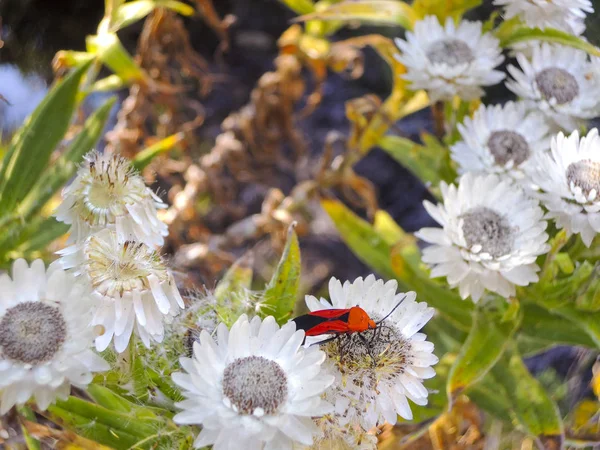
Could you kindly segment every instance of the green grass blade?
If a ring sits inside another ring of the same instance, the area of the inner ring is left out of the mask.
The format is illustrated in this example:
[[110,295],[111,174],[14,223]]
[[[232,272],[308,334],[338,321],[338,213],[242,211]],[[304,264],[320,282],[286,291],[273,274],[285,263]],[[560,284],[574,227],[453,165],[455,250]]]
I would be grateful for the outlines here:
[[9,151],[0,170],[0,216],[12,212],[16,206],[25,196],[31,187],[38,179],[47,166],[51,154],[63,138],[70,124],[71,118],[76,107],[80,81],[90,66],[90,61],[71,73],[53,87],[12,140]]

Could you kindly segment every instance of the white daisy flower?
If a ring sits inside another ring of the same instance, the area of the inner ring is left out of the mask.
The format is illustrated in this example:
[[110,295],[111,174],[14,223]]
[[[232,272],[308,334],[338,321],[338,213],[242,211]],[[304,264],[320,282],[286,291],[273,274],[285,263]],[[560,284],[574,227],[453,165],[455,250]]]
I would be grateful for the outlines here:
[[371,275],[364,279],[358,278],[352,283],[347,281],[343,284],[333,277],[329,283],[330,301],[306,295],[306,304],[311,311],[327,309],[343,309],[359,306],[375,321],[381,320],[393,310],[392,314],[379,324],[377,329],[351,334],[322,346],[329,357],[327,363],[337,380],[326,393],[325,398],[335,405],[336,421],[341,425],[350,427],[359,425],[366,431],[383,422],[396,423],[398,415],[409,420],[413,417],[407,398],[419,405],[427,405],[428,391],[423,385],[423,380],[435,376],[435,371],[431,366],[437,363],[438,359],[433,353],[434,345],[426,339],[426,335],[418,332],[433,316],[435,310],[424,303],[415,301],[416,296],[414,292],[396,294],[397,282],[392,280],[385,283]]
[[157,208],[162,208],[166,206],[145,184],[143,179],[132,167],[128,160],[115,154],[103,154],[92,152],[86,156],[86,160],[79,170],[76,178],[63,192],[63,201],[54,214],[58,220],[71,226],[70,242],[78,242],[85,239],[94,232],[109,227],[115,229],[121,239],[134,239],[145,243],[150,246],[162,245],[168,232],[167,225],[160,221],[157,215]]
[[567,32],[579,36],[585,31],[585,22],[586,12],[590,13],[594,12],[591,0],[494,0],[494,5],[505,7],[504,12],[504,18],[508,20],[514,17],[520,17],[527,26],[540,29],[552,28]]
[[184,410],[173,418],[177,424],[202,424],[202,430],[194,443],[195,448],[212,445],[215,450],[241,448],[252,450],[280,450],[291,449],[294,442],[310,446],[318,430],[310,417],[321,416],[331,411],[331,406],[321,399],[321,395],[333,381],[333,377],[320,370],[326,354],[314,347],[307,349],[301,347],[304,336],[303,330],[296,331],[294,322],[279,328],[273,317],[268,317],[263,321],[256,317],[249,323],[247,316],[241,315],[229,332],[224,324],[219,325],[216,334],[216,343],[206,331],[201,332],[199,341],[194,344],[194,358],[181,358],[180,362],[186,373],[177,372],[172,375],[173,381],[184,390],[183,394],[187,399],[176,405]]
[[521,102],[516,103],[508,102],[504,106],[500,105],[482,106],[474,113],[473,118],[467,118],[458,127],[463,140],[452,146],[451,151],[452,159],[458,163],[460,174],[468,172],[481,173],[496,173],[502,176],[506,175],[518,180],[523,179],[525,175],[524,170],[530,164],[533,155],[550,149],[550,131],[543,115],[537,112],[527,110],[525,104]]
[[435,16],[428,16],[416,23],[413,32],[406,32],[406,41],[397,38],[395,42],[402,52],[395,57],[406,66],[407,72],[404,78],[410,81],[412,90],[425,89],[432,102],[451,99],[456,95],[467,100],[476,99],[485,94],[481,87],[497,84],[506,77],[503,72],[493,69],[503,62],[499,41],[489,33],[482,33],[482,22],[461,21],[457,27],[452,19],[448,18],[442,27]]
[[122,240],[114,230],[105,229],[89,237],[82,243],[71,246],[58,252],[62,256],[57,262],[63,269],[73,269],[76,274],[87,278],[93,289],[93,295],[97,300],[96,310],[92,323],[103,327],[105,332],[96,339],[96,347],[100,352],[107,348],[114,336],[115,350],[120,353],[126,349],[132,334],[134,327],[144,344],[149,347],[151,339],[161,343],[164,335],[164,321],[170,321],[185,305],[171,273],[167,268],[159,254],[152,248],[141,242]]
[[525,286],[538,280],[536,258],[549,250],[546,231],[547,223],[542,219],[544,214],[537,201],[527,196],[524,191],[508,179],[501,180],[497,175],[476,175],[468,173],[460,178],[458,187],[441,183],[441,189],[444,201],[437,206],[425,200],[424,205],[430,216],[444,228],[424,228],[414,234],[431,245],[423,250],[422,261],[432,266],[431,277],[446,277],[451,288],[458,286],[461,297],[465,299],[470,296],[474,302],[478,301],[486,289],[507,298],[515,294],[515,285]]
[[525,101],[530,109],[542,112],[554,122],[558,127],[571,130],[579,127],[584,119],[594,118],[600,114],[600,84],[597,77],[588,76],[593,69],[585,52],[571,48],[544,43],[533,48],[533,55],[531,61],[522,53],[516,54],[521,70],[511,65],[507,68],[513,79],[506,82],[506,86]]
[[593,239],[600,230],[600,140],[598,134],[598,129],[594,128],[580,140],[577,130],[567,137],[562,132],[552,139],[550,154],[539,155],[529,173],[533,182],[541,188],[540,196],[543,204],[548,210],[547,217],[555,220],[558,228],[564,228],[568,234],[580,234],[583,242],[589,247]]
[[108,370],[110,365],[90,349],[95,336],[93,328],[89,327],[91,317],[89,289],[86,283],[59,269],[45,271],[43,260],[35,260],[29,267],[24,259],[17,259],[12,266],[12,279],[7,273],[0,276],[0,416],[16,404],[23,404],[33,397],[41,410],[45,410],[57,397],[64,399],[69,395],[71,384],[84,389],[93,379],[92,373]]

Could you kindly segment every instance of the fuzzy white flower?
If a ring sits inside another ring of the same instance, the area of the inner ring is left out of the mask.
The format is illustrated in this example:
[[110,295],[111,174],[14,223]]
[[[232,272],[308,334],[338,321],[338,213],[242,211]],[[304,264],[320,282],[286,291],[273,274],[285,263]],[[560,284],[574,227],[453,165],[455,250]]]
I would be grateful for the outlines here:
[[550,131],[543,115],[537,112],[527,110],[525,104],[521,102],[516,103],[508,102],[504,106],[500,105],[482,106],[474,113],[473,118],[467,118],[458,127],[463,140],[452,146],[451,151],[452,159],[459,164],[459,173],[471,172],[478,173],[496,173],[502,176],[506,175],[518,180],[523,179],[526,167],[530,165],[533,155],[550,149]]
[[443,27],[435,16],[428,16],[415,24],[414,31],[406,33],[406,41],[397,38],[395,42],[402,52],[395,57],[406,66],[407,72],[404,78],[410,81],[412,90],[425,89],[432,101],[452,99],[456,95],[468,100],[481,97],[484,93],[481,87],[499,83],[505,76],[503,72],[493,69],[504,61],[498,41],[489,33],[482,33],[482,22],[461,21],[457,27],[452,19],[448,18]]
[[174,417],[175,422],[181,424],[201,424],[203,429],[193,444],[197,448],[212,444],[215,450],[242,448],[249,450],[280,450],[291,449],[294,442],[310,445],[318,431],[311,418],[331,412],[331,406],[321,399],[321,395],[333,381],[333,377],[320,370],[326,354],[316,348],[301,348],[304,332],[295,330],[295,324],[291,323],[279,328],[273,317],[268,317],[262,321],[256,317],[251,321],[243,314],[229,331],[224,324],[218,326],[216,334],[217,343],[205,330],[201,332],[199,341],[194,344],[194,358],[181,358],[180,362],[186,373],[176,373],[172,374],[173,381],[183,389],[186,400],[176,404],[184,410]]
[[476,175],[468,173],[460,178],[458,188],[454,185],[441,184],[443,204],[435,205],[425,200],[424,205],[430,216],[444,228],[423,228],[414,234],[422,240],[434,244],[424,249],[422,261],[432,266],[431,277],[446,277],[450,287],[457,287],[463,300],[470,296],[475,303],[479,300],[486,289],[507,298],[515,294],[515,285],[524,286],[537,281],[539,268],[535,263],[536,257],[548,251],[546,227],[547,223],[542,219],[544,214],[537,201],[531,198],[520,188],[507,179],[502,180],[496,175]]
[[385,283],[371,275],[364,279],[358,278],[352,283],[347,281],[343,284],[333,277],[329,283],[330,301],[306,295],[306,304],[311,311],[335,308],[344,309],[359,306],[375,321],[381,320],[393,310],[396,305],[401,304],[377,329],[347,335],[339,341],[333,341],[323,346],[329,357],[327,363],[337,379],[324,397],[335,405],[336,420],[340,425],[353,426],[359,425],[366,431],[386,421],[395,425],[398,415],[406,419],[412,419],[412,413],[407,398],[419,405],[427,405],[428,391],[422,384],[423,380],[435,376],[435,371],[431,366],[437,363],[438,359],[433,353],[434,345],[426,339],[426,335],[418,332],[434,314],[434,310],[425,303],[415,301],[416,296],[414,292],[396,294],[397,282],[392,280]]
[[531,62],[522,52],[516,55],[521,70],[511,65],[507,68],[513,79],[506,82],[506,86],[525,101],[530,109],[542,112],[560,128],[571,130],[579,127],[584,119],[589,119],[600,115],[600,84],[597,77],[588,76],[594,70],[585,52],[571,48],[544,43],[540,46],[534,47]]
[[109,227],[115,229],[121,239],[134,239],[145,243],[150,246],[162,245],[168,232],[167,225],[160,221],[157,215],[157,208],[165,208],[164,204],[145,184],[143,179],[132,167],[128,160],[115,154],[103,154],[92,152],[87,155],[74,181],[63,192],[63,201],[55,213],[57,220],[71,225],[70,242],[77,242],[85,239],[94,232]]
[[589,247],[596,234],[600,231],[600,138],[598,134],[598,129],[594,128],[580,140],[577,130],[567,137],[562,132],[552,139],[550,154],[539,155],[531,169],[530,174],[533,182],[541,188],[540,196],[543,204],[548,210],[547,217],[555,219],[557,227],[566,229],[568,235],[575,234],[580,234],[583,242]]
[[122,353],[129,343],[134,327],[144,344],[148,347],[151,339],[160,343],[164,335],[164,321],[170,321],[185,305],[171,273],[167,268],[158,253],[152,248],[141,242],[122,240],[114,230],[105,229],[89,237],[82,243],[68,247],[58,252],[62,256],[57,262],[63,269],[72,269],[78,275],[84,276],[93,287],[93,296],[97,301],[95,314],[92,323],[104,327],[104,333],[96,338],[96,346],[99,351],[106,349],[114,337],[115,350]]
[[546,28],[553,28],[580,36],[585,30],[585,22],[586,12],[591,14],[594,10],[590,0],[495,0],[494,5],[505,6],[504,15],[505,19],[511,19],[514,17],[520,17],[525,23],[529,27],[545,29]]
[[46,271],[43,261],[35,260],[29,267],[23,258],[14,262],[12,269],[12,279],[7,273],[0,276],[0,415],[5,414],[14,404],[22,404],[34,397],[39,408],[45,410],[57,397],[65,399],[69,394],[71,384],[84,389],[93,379],[92,373],[108,370],[110,366],[90,349],[95,336],[93,328],[89,327],[91,316],[91,300],[86,283],[59,269]]

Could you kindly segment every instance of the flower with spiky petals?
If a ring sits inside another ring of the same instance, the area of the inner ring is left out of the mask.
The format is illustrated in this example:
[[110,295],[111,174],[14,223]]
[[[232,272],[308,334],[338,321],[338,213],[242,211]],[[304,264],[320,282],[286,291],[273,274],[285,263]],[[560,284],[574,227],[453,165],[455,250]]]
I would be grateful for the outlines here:
[[215,450],[240,448],[241,442],[246,450],[291,450],[294,442],[310,446],[318,430],[311,418],[331,412],[331,406],[321,399],[321,395],[333,381],[333,377],[320,370],[326,354],[316,348],[301,348],[305,332],[296,329],[294,323],[289,323],[280,328],[271,315],[262,321],[257,317],[249,321],[246,315],[241,315],[229,332],[224,324],[217,326],[216,341],[205,331],[201,332],[199,341],[195,342],[193,358],[181,358],[180,362],[186,373],[177,372],[172,375],[173,381],[183,389],[184,400],[176,405],[184,410],[174,417],[175,422],[181,424],[202,424],[202,430],[194,443],[195,448],[212,445]]
[[521,70],[511,65],[507,68],[513,79],[506,82],[506,86],[525,101],[530,109],[543,112],[553,122],[560,128],[570,130],[577,128],[582,124],[584,119],[589,119],[600,115],[600,84],[597,77],[589,76],[593,68],[585,52],[571,48],[543,43],[542,45],[534,47],[531,61],[522,52],[516,55]]
[[94,232],[106,228],[114,228],[121,239],[131,239],[143,242],[150,246],[161,246],[168,231],[167,225],[160,221],[157,215],[157,208],[164,208],[165,204],[145,184],[143,179],[132,167],[130,161],[116,154],[102,154],[95,151],[87,155],[75,179],[63,192],[63,201],[56,211],[55,215],[58,221],[71,225],[69,242],[78,242],[85,239]]
[[157,252],[142,242],[121,239],[114,230],[106,229],[88,237],[83,243],[68,247],[58,252],[61,257],[57,262],[63,269],[71,269],[77,274],[87,278],[93,289],[93,295],[97,300],[96,310],[92,323],[104,327],[104,333],[96,338],[96,346],[99,351],[106,349],[114,337],[115,350],[120,353],[126,349],[134,328],[144,344],[149,347],[151,339],[160,343],[164,336],[164,321],[169,321],[185,306],[172,275]]
[[14,404],[23,404],[33,397],[41,410],[45,410],[57,397],[64,399],[69,395],[71,385],[84,388],[92,381],[93,373],[108,370],[110,365],[91,350],[95,334],[90,325],[92,300],[87,284],[62,270],[55,268],[46,270],[42,260],[36,260],[29,266],[24,259],[18,259],[12,265],[12,279],[7,273],[0,276],[0,415],[5,414]]
[[432,266],[431,277],[446,277],[450,287],[457,287],[463,300],[470,296],[475,303],[480,299],[486,289],[507,298],[515,294],[515,285],[522,286],[538,281],[536,257],[549,251],[548,236],[545,230],[548,224],[543,218],[544,213],[537,200],[530,197],[509,179],[501,179],[496,175],[476,175],[469,172],[460,178],[458,186],[441,183],[443,204],[435,205],[425,200],[424,205],[430,216],[444,228],[423,228],[414,235],[434,245],[424,248],[422,261]]
[[504,61],[498,41],[489,33],[482,33],[482,22],[461,21],[457,26],[451,18],[446,19],[445,27],[441,25],[435,16],[428,16],[416,23],[413,32],[406,32],[406,41],[399,39],[395,41],[402,53],[395,57],[406,66],[407,72],[403,77],[411,83],[412,90],[425,89],[432,101],[449,100],[456,95],[467,100],[479,98],[485,93],[481,87],[497,84],[504,79],[504,73],[493,69]]
[[532,156],[538,153],[547,151],[550,147],[550,132],[549,127],[543,114],[527,110],[525,104],[521,102],[508,102],[504,106],[500,105],[482,106],[474,113],[473,118],[466,118],[463,124],[457,125],[463,140],[452,146],[451,151],[452,159],[459,164],[459,173],[473,172],[478,173],[495,173],[501,176],[508,176],[517,180],[522,180],[525,176],[525,168],[531,164]]
[[338,425],[350,427],[360,426],[366,431],[383,422],[396,423],[397,415],[410,420],[413,415],[407,399],[419,405],[427,405],[428,391],[423,385],[423,380],[435,376],[435,371],[431,366],[437,363],[438,359],[433,353],[433,344],[426,340],[426,335],[418,332],[434,314],[434,310],[425,303],[415,301],[417,295],[413,292],[396,294],[397,282],[393,280],[384,282],[370,275],[364,279],[359,277],[352,283],[347,281],[343,284],[333,277],[329,283],[330,301],[306,295],[306,304],[311,311],[327,309],[344,309],[359,305],[375,321],[383,321],[376,329],[348,335],[341,341],[332,341],[322,346],[328,356],[327,364],[330,370],[336,377],[336,381],[326,393],[324,398],[335,405],[335,413]]
[[594,10],[590,0],[494,0],[494,5],[504,6],[504,16],[506,20],[518,17],[529,27],[542,29],[551,28],[556,29],[579,36],[585,31],[585,22],[586,12],[591,14]]
[[600,138],[598,134],[598,129],[594,128],[585,136],[580,139],[579,133],[575,131],[568,137],[561,133],[552,139],[550,154],[538,155],[534,164],[529,172],[532,180],[541,190],[539,195],[543,204],[548,210],[547,217],[555,220],[558,228],[564,228],[568,235],[580,234],[583,242],[589,247],[596,234],[600,232]]

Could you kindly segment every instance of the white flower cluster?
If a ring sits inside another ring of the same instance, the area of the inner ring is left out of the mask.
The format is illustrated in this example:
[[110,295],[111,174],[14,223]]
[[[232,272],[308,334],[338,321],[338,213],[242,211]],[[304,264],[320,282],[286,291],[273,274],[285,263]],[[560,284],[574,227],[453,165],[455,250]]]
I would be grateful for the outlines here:
[[105,350],[112,341],[117,352],[122,352],[127,348],[134,328],[144,343],[149,347],[151,339],[159,342],[163,336],[163,323],[185,306],[171,274],[153,246],[162,244],[167,227],[158,219],[156,208],[164,206],[125,159],[115,155],[103,155],[94,152],[87,156],[75,180],[64,192],[64,200],[56,212],[57,219],[71,225],[71,246],[61,251],[61,258],[46,270],[42,260],[36,260],[29,267],[23,259],[13,263],[12,277],[6,274],[0,276],[0,416],[16,404],[23,404],[33,397],[41,410],[45,409],[57,398],[67,398],[71,385],[84,388],[92,381],[93,373],[108,370],[110,365],[90,348],[94,341],[97,351]]
[[[442,228],[423,228],[415,235],[431,245],[423,250],[423,261],[431,266],[431,277],[445,277],[450,287],[457,287],[462,298],[478,301],[488,290],[507,298],[516,294],[516,286],[525,286],[538,280],[536,258],[548,251],[547,220],[553,220],[557,228],[566,230],[567,235],[578,234],[588,247],[600,229],[600,140],[596,129],[580,140],[577,130],[586,124],[586,120],[600,116],[600,63],[579,49],[531,40],[526,47],[514,46],[519,67],[509,65],[507,69],[512,78],[506,81],[506,87],[519,96],[519,101],[499,105],[481,106],[457,127],[461,138],[451,146],[451,157],[459,174],[458,186],[441,183],[442,204],[424,203],[428,213]],[[406,40],[396,40],[400,53],[395,57],[406,66],[405,78],[413,90],[424,89],[432,101],[473,100],[483,96],[482,87],[498,83],[505,75],[495,69],[503,60],[498,41],[482,31],[482,23],[448,19],[443,27],[435,17],[426,17],[406,33]],[[504,17],[531,27],[551,28],[576,35],[583,34],[585,14],[593,11],[591,0],[495,0],[494,4],[504,6]],[[567,138],[561,131],[574,132]]]
[[[438,360],[433,353],[433,344],[419,331],[433,315],[433,309],[415,301],[416,293],[396,294],[396,281],[383,282],[372,275],[365,279],[359,278],[352,283],[332,279],[329,284],[330,302],[307,295],[306,303],[310,310],[343,309],[359,306],[374,320],[380,321],[375,329],[349,335],[342,340],[328,343],[318,350],[316,346],[302,345],[306,334],[292,321],[280,328],[271,316],[265,319],[240,317],[229,331],[223,323],[217,328],[215,340],[204,330],[193,347],[193,357],[179,360],[185,372],[174,373],[172,379],[183,389],[186,399],[178,404],[183,411],[173,418],[178,424],[202,424],[202,430],[194,443],[196,448],[212,444],[215,450],[238,448],[241,441],[247,449],[292,449],[299,445],[310,446],[313,442],[343,439],[353,448],[374,448],[374,436],[366,434],[372,428],[385,422],[395,424],[398,416],[411,420],[412,415],[408,399],[420,406],[427,403],[428,392],[422,381],[436,375],[432,367]],[[362,438],[360,446],[355,437]]]
[[170,321],[185,306],[171,273],[157,251],[156,246],[162,245],[168,228],[157,216],[157,209],[165,206],[155,194],[146,186],[142,177],[135,172],[128,160],[115,154],[101,154],[93,151],[86,159],[72,184],[64,190],[62,203],[56,211],[57,219],[71,225],[70,246],[60,251],[61,258],[56,263],[63,268],[86,280],[91,287],[95,303],[93,325],[101,326],[102,332],[95,340],[97,350],[103,351],[113,342],[116,351],[120,353],[126,350],[134,330],[146,346],[150,346],[151,341],[162,342],[164,335],[164,323]]

